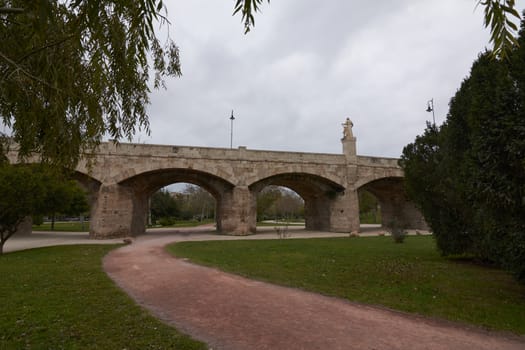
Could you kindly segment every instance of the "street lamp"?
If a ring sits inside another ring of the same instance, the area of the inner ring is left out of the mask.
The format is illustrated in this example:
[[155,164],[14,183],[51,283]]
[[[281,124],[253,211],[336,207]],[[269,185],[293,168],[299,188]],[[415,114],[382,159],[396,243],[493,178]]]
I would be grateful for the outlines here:
[[432,112],[433,118],[433,124],[435,127],[435,118],[434,105],[433,98],[427,102],[427,107],[426,111],[428,112]]
[[231,116],[230,118],[229,118],[231,122],[230,139],[230,147],[232,150],[233,146],[233,122],[235,119],[233,114],[233,110],[232,109]]

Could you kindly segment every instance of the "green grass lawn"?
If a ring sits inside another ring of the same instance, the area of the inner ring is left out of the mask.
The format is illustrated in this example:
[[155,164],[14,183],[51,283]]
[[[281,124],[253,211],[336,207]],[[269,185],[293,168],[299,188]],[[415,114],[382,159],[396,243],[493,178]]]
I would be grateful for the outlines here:
[[501,270],[480,266],[464,260],[445,259],[438,254],[431,236],[410,236],[401,244],[395,244],[390,237],[309,239],[184,242],[169,246],[169,251],[180,257],[186,257],[197,263],[217,267],[223,270],[257,279],[340,297],[362,303],[385,306],[394,309],[501,330],[507,330],[521,335],[525,335],[525,286],[519,284],[510,276]]
[[303,222],[284,222],[278,221],[280,222],[257,222],[256,226],[259,227],[277,227],[288,226],[293,227],[291,226],[296,226],[300,227],[305,226],[305,223]]
[[[90,225],[88,221],[84,222],[84,225],[77,221],[73,221],[69,222],[55,222],[54,231],[59,232],[89,232]],[[194,227],[210,223],[214,223],[214,220],[205,220],[201,221],[191,220],[177,220],[173,225],[167,226],[152,226],[155,227]],[[33,231],[51,231],[51,222],[46,222],[40,225],[33,225],[32,228]]]
[[172,225],[166,227],[196,227],[202,225],[213,223],[215,223],[215,219],[206,219],[201,221],[193,220],[178,220]]
[[101,258],[116,246],[98,245],[43,248],[6,254],[0,257],[0,330],[0,349],[205,349],[206,345],[197,342],[155,319],[137,305],[106,276],[101,267]]
[[[77,221],[73,221],[69,222],[55,222],[54,231],[61,232],[89,232],[90,225],[89,221],[85,221],[83,225]],[[33,231],[51,231],[51,222],[46,222],[39,225],[33,225],[32,228]]]

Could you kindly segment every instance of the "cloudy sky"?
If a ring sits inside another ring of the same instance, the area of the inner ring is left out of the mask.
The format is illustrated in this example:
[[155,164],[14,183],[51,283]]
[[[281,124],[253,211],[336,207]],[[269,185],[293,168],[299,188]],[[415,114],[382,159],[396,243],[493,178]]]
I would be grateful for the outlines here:
[[[425,111],[428,99],[434,99],[437,124],[442,123],[448,110],[448,103],[466,75],[478,53],[488,46],[489,32],[483,28],[483,7],[475,8],[476,0],[387,0],[365,1],[274,0],[264,5],[261,13],[256,16],[256,27],[244,36],[240,16],[231,17],[234,0],[166,0],[171,25],[170,34],[181,50],[183,77],[167,79],[167,89],[153,92],[150,109],[151,136],[136,135],[134,142],[213,147],[230,147],[230,113],[234,109],[233,145],[256,149],[335,153],[341,153],[342,122],[349,116],[353,122],[359,155],[399,157],[403,147],[424,130],[426,120],[432,120],[432,114]],[[517,6],[520,11],[525,7],[525,0],[517,0]]]

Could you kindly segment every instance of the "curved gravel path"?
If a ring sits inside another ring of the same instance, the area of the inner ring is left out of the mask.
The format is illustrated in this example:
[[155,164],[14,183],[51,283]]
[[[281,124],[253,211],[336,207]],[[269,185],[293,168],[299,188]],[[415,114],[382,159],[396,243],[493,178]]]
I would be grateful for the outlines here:
[[259,349],[332,349],[500,349],[525,349],[525,339],[521,337],[506,336],[396,312],[351,303],[343,300],[246,279],[210,268],[198,266],[173,257],[163,250],[165,245],[173,241],[215,239],[233,239],[233,237],[200,234],[184,235],[147,236],[139,238],[132,244],[111,252],[104,260],[104,267],[109,276],[141,305],[149,310],[156,316],[195,338],[204,341],[214,350]]

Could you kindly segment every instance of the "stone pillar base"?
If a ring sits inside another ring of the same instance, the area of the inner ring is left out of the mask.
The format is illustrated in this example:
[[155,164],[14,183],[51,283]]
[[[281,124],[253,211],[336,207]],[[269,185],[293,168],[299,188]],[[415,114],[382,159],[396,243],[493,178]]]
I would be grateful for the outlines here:
[[221,202],[222,207],[221,211],[220,223],[218,223],[222,233],[233,235],[246,235],[255,233],[256,229],[256,199],[252,192],[246,187],[237,186],[231,192],[225,193]]
[[133,193],[132,189],[116,184],[111,185],[103,185],[100,187],[97,204],[92,209],[90,231],[90,238],[100,239],[119,238],[132,236],[133,206]]
[[360,224],[359,219],[359,208],[357,191],[352,191],[348,190],[348,191],[337,193],[331,202],[330,219],[330,232],[344,232],[342,233],[358,232]]

